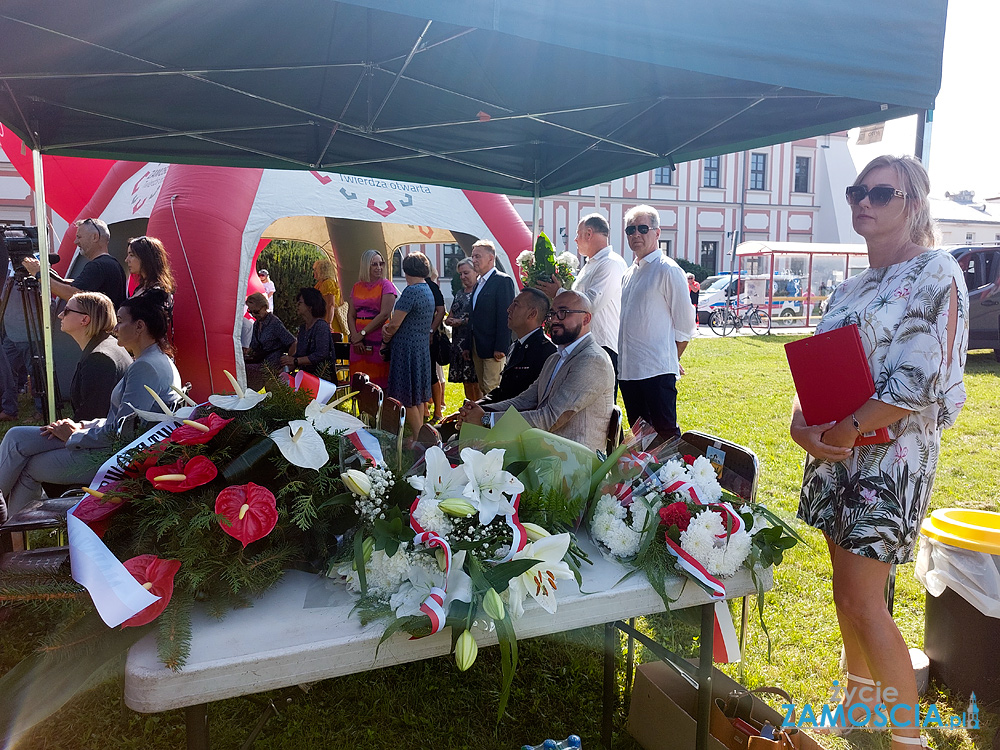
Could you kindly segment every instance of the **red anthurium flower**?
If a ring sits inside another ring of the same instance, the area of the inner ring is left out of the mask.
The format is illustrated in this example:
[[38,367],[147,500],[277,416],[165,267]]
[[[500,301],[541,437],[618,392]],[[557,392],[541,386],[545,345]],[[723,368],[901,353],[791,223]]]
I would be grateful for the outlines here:
[[204,430],[187,423],[174,429],[169,438],[170,442],[185,445],[197,445],[207,443],[221,431],[233,419],[225,419],[211,412],[207,417],[192,421],[209,429]]
[[172,595],[174,584],[174,578],[182,563],[178,560],[158,558],[154,555],[148,554],[135,557],[122,563],[130,574],[153,594],[161,598],[122,623],[122,627],[136,627],[148,624],[161,614],[168,604]]
[[111,516],[125,504],[126,498],[120,497],[120,482],[113,482],[101,487],[102,498],[87,488],[88,495],[79,504],[73,512],[74,516],[87,524],[98,536],[102,538],[109,525]]
[[156,489],[174,492],[182,492],[206,484],[214,479],[218,473],[216,466],[207,458],[203,456],[196,456],[189,460],[179,459],[171,464],[163,466],[154,466],[146,471],[146,478],[153,484]]
[[669,527],[675,524],[681,532],[686,530],[692,518],[692,515],[685,502],[676,502],[667,505],[659,510],[660,524]]
[[131,464],[123,472],[125,478],[132,478],[142,476],[148,468],[156,465],[166,447],[164,443],[160,442],[153,445],[148,448]]
[[215,508],[216,514],[223,516],[231,523],[221,523],[222,530],[242,542],[244,548],[251,542],[261,539],[271,532],[277,523],[278,516],[275,497],[267,488],[251,483],[244,485],[236,485],[228,487],[221,491],[217,497]]

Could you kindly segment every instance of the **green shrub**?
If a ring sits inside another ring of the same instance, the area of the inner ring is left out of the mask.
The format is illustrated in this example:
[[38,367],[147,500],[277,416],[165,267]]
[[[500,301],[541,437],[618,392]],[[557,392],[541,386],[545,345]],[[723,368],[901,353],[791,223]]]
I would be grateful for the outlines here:
[[707,277],[715,274],[715,272],[702,266],[683,259],[677,258],[676,261],[681,268],[687,273],[693,273],[697,282],[701,283]]
[[313,244],[286,240],[273,240],[260,252],[257,269],[267,269],[276,289],[274,296],[274,312],[290,331],[296,332],[301,322],[295,308],[296,297],[299,289],[303,287],[312,287],[315,283],[312,273],[312,266],[315,261],[324,257],[323,252]]

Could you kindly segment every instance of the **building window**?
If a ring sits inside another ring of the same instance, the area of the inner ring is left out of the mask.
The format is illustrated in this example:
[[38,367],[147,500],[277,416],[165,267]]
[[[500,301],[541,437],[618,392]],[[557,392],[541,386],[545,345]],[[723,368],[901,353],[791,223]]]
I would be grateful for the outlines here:
[[766,190],[766,184],[767,155],[762,153],[751,153],[750,171],[749,180],[749,189],[754,190]]
[[965,242],[970,243],[974,242],[974,233],[972,232],[967,232]]
[[715,241],[701,241],[701,251],[699,265],[714,272],[716,269],[718,249],[719,242]]
[[659,248],[664,255],[671,258],[672,242],[670,239],[662,239],[662,237],[659,241]]
[[720,157],[715,156],[703,159],[703,187],[716,188],[720,187]]
[[794,192],[801,193],[806,193],[810,192],[810,157],[796,156],[795,161],[794,186]]
[[654,171],[654,184],[661,185],[672,185],[673,168],[669,166],[656,168]]
[[453,243],[443,245],[444,271],[441,275],[446,278],[453,278],[457,275],[456,266],[458,262],[466,256],[460,245]]

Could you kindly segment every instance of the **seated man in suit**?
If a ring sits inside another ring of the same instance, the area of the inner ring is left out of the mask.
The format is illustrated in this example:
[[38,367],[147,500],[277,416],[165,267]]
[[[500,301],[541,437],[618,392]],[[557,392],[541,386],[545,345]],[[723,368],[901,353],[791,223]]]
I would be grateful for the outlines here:
[[501,373],[499,386],[488,393],[478,403],[482,404],[502,401],[519,395],[535,381],[548,357],[556,351],[556,347],[542,329],[550,306],[549,300],[539,289],[525,288],[515,298],[507,310],[507,324],[515,339],[507,353],[504,367]]
[[548,315],[552,340],[559,350],[547,359],[539,376],[530,387],[517,397],[482,405],[467,401],[458,414],[460,420],[492,426],[493,420],[511,407],[517,410],[530,425],[576,441],[596,451],[603,450],[606,444],[606,435],[614,404],[614,371],[609,357],[590,333],[591,316],[589,298],[576,292],[568,291],[557,296]]
[[[481,405],[502,401],[519,395],[535,382],[549,356],[556,352],[556,347],[545,333],[542,327],[549,309],[549,300],[539,289],[525,288],[515,298],[507,310],[508,327],[515,339],[507,353],[504,367],[501,373],[499,386],[477,402]],[[457,432],[458,411],[444,418],[438,428],[445,441]]]

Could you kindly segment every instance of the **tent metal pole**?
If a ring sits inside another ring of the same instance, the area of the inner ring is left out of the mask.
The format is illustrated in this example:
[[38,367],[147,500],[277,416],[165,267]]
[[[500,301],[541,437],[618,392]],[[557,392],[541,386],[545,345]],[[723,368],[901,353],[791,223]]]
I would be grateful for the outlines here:
[[54,370],[51,311],[51,296],[47,215],[44,193],[44,184],[43,165],[41,152],[37,148],[32,150],[33,167],[35,188],[34,193],[34,203],[35,219],[38,230],[38,236],[40,263],[40,315],[42,326],[48,417],[51,422],[56,419],[55,403]]
[[540,229],[539,225],[540,215],[540,187],[537,176],[538,163],[536,159],[536,179],[533,183],[533,197],[532,220],[532,231],[533,241],[532,248],[534,248],[534,243],[540,235]]

